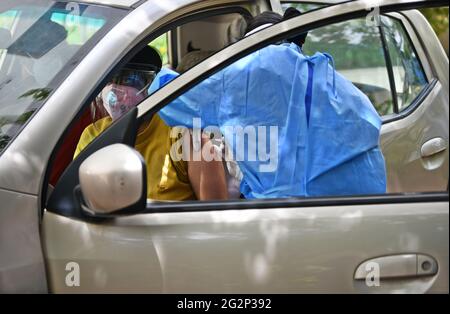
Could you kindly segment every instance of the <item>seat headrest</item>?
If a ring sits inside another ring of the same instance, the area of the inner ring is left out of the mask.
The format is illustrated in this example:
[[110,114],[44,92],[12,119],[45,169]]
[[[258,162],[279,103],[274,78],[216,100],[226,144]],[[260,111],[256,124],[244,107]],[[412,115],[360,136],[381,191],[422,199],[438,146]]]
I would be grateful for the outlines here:
[[162,59],[158,52],[153,48],[149,46],[146,46],[138,52],[128,63],[128,65],[135,65],[152,66],[161,69],[162,65]]

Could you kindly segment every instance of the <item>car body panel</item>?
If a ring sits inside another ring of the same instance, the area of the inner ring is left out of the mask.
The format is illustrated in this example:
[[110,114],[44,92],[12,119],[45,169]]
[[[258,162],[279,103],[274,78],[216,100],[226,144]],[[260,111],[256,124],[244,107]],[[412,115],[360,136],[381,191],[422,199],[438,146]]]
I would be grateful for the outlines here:
[[36,209],[37,197],[33,195],[29,195],[0,189],[0,199],[2,202],[0,212],[0,292],[5,293],[47,293],[47,288],[46,273],[40,237],[40,226]]
[[[289,208],[153,214],[121,218],[98,224],[90,224],[45,212],[43,237],[47,254],[51,290],[58,293],[72,293],[101,291],[108,292],[220,293],[375,293],[401,293],[448,292],[448,203],[430,203]],[[381,283],[380,287],[369,288],[366,283],[352,280],[358,265],[366,260],[381,256],[400,254],[425,254],[433,257],[439,265],[438,276],[394,280]],[[66,265],[70,262],[80,263],[80,287],[69,287],[65,285]]]
[[410,114],[402,119],[389,123],[384,124],[382,128],[381,146],[385,157],[388,177],[388,192],[392,193],[413,192],[427,192],[446,191],[448,184],[448,166],[449,162],[448,149],[442,152],[427,158],[421,157],[421,148],[427,141],[437,138],[442,138],[448,144],[448,124],[438,118],[449,115],[448,100],[445,96],[446,92],[440,82],[437,82],[420,106]]
[[[448,145],[449,139],[449,129],[448,122],[438,118],[449,116],[448,92],[449,70],[449,60],[438,39],[425,17],[415,10],[391,14],[392,16],[401,20],[418,55],[431,86],[424,97],[420,100],[420,104],[413,104],[400,114],[400,118],[395,117],[390,121],[385,121],[382,130],[381,146],[387,162],[388,184],[388,193],[445,191],[448,187],[449,159]],[[421,149],[426,142],[438,138],[442,139],[448,147],[444,151],[427,158],[421,157]]]
[[[353,293],[358,292],[416,293],[448,291],[448,202],[432,203],[307,207],[226,211],[185,212],[141,215],[127,218],[117,218],[108,222],[93,224],[62,217],[49,212],[45,213],[43,229],[51,281],[51,290],[57,292],[91,292],[95,291],[126,292],[129,287],[138,292],[199,293],[242,293],[259,292],[264,293],[337,292]],[[383,282],[380,287],[369,288],[365,282],[353,280],[354,272],[361,263],[370,259],[400,254],[425,254],[435,259],[439,266],[439,273],[433,277],[404,278]],[[210,69],[226,61],[228,57],[263,40],[288,29],[287,25],[279,25],[224,50],[167,86],[139,106],[141,116],[166,97]],[[423,104],[404,121],[405,125],[416,122],[434,102],[440,109],[441,86],[438,82],[428,95]],[[65,265],[73,260],[80,263],[82,283],[79,287],[67,287],[64,282]],[[386,125],[385,142],[389,141],[400,126],[397,121]],[[64,238],[69,227],[76,236]],[[128,283],[124,288],[123,275],[127,273]],[[345,7],[340,13],[350,12],[353,8]],[[316,19],[312,15],[311,20],[303,19],[305,24]],[[123,263],[125,256],[134,256]],[[417,128],[425,128],[420,123]],[[64,240],[55,242],[55,238]]]

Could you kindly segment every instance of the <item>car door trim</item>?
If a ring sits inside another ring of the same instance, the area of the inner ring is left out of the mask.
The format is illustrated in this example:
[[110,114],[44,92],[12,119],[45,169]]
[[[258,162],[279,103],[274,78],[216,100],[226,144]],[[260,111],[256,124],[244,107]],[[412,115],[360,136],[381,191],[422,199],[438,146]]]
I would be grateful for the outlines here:
[[429,60],[424,48],[423,43],[420,39],[417,32],[408,16],[407,17],[408,12],[401,11],[403,12],[393,12],[386,15],[391,18],[398,20],[403,26],[405,32],[407,36],[408,36],[413,48],[417,55],[417,57],[426,76],[428,82],[432,81],[435,77],[432,70]]
[[441,85],[437,79],[433,79],[432,81],[425,86],[411,104],[402,111],[397,114],[393,114],[382,117],[383,124],[386,124],[401,120],[407,117],[416,111],[432,92],[436,88]]
[[273,200],[268,199],[262,200],[244,200],[217,202],[201,202],[197,201],[191,202],[183,202],[179,204],[173,203],[162,203],[158,204],[154,203],[150,203],[150,213],[182,212],[213,211],[256,209],[290,208],[313,207],[338,206],[367,205],[395,204],[449,202],[449,192],[441,192],[439,193],[409,194],[386,195],[366,196],[338,197],[320,198],[295,199]]
[[338,206],[357,206],[374,205],[397,204],[432,203],[449,202],[449,192],[437,192],[435,193],[421,193],[401,194],[383,195],[363,196],[310,198],[298,199],[300,198],[280,199],[248,200],[214,201],[161,202],[148,201],[146,210],[138,212],[133,212],[119,211],[110,215],[96,216],[96,218],[114,218],[147,214],[178,213],[196,212],[217,211],[248,210],[253,209],[266,210],[280,208],[296,208]]
[[385,61],[389,79],[393,104],[393,110],[395,114],[398,114],[399,112],[398,97],[394,74],[392,61],[391,54],[388,47],[387,42],[385,30],[384,31],[383,25],[379,25],[378,29],[380,34],[382,45],[384,53]]

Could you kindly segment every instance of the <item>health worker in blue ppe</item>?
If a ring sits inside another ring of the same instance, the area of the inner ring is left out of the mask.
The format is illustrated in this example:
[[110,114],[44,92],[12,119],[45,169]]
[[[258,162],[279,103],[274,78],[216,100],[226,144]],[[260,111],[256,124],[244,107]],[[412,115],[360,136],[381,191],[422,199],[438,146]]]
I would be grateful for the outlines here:
[[[273,198],[384,194],[386,190],[386,180],[385,161],[379,146],[382,121],[369,99],[349,81],[335,71],[332,57],[325,53],[317,53],[310,57],[303,54],[302,47],[307,34],[301,34],[282,43],[270,45],[243,58],[200,83],[173,101],[159,112],[160,117],[170,126],[183,126],[190,129],[217,127],[224,136],[226,145],[239,166],[242,176],[240,191],[245,198]],[[284,17],[271,13],[264,13],[253,20],[249,25],[246,36],[286,19],[301,15],[296,9],[288,9]],[[166,69],[160,72],[149,88],[150,94],[178,76],[176,72]]]

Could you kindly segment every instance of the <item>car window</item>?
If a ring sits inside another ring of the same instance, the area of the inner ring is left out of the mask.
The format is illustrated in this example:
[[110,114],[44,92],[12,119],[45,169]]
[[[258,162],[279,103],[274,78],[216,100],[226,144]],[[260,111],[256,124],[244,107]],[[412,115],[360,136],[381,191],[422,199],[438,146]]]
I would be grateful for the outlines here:
[[[219,10],[210,12],[210,16],[201,15],[198,19],[191,17],[185,22],[180,22],[173,26],[167,28],[166,32],[156,38],[150,36],[146,41],[143,50],[136,53],[142,57],[120,68],[115,69],[114,79],[99,87],[102,92],[91,96],[92,101],[86,104],[80,117],[68,131],[63,143],[63,147],[59,151],[57,161],[51,171],[50,181],[54,186],[64,170],[75,157],[91,143],[91,141],[105,131],[112,124],[111,113],[121,110],[112,110],[111,101],[117,98],[118,102],[125,99],[123,91],[131,92],[135,86],[139,93],[134,93],[136,97],[129,97],[126,104],[122,103],[127,109],[138,104],[146,94],[146,86],[154,76],[152,66],[159,66],[152,49],[158,53],[163,68],[170,68],[183,73],[224,47],[233,43],[242,37],[246,24],[246,19],[250,14],[245,5],[242,8],[234,8],[223,12]],[[146,82],[144,85],[139,85],[139,78]],[[89,22],[95,24],[95,19]],[[149,53],[142,53],[144,49]],[[118,81],[117,76],[122,77]],[[134,69],[129,69],[131,65]]]
[[[171,27],[165,28],[166,32],[156,38],[152,35],[139,45],[144,47],[139,52],[133,51],[133,55],[127,63],[113,69],[114,73],[109,73],[110,79],[97,88],[98,92],[90,97],[89,102],[84,104],[83,108],[76,120],[70,125],[61,141],[61,145],[55,150],[55,161],[49,168],[49,184],[56,186],[61,176],[73,159],[78,158],[81,152],[116,121],[115,113],[122,111],[122,107],[130,108],[137,105],[147,93],[148,83],[152,81],[154,70],[153,66],[174,69],[180,72],[186,71],[217,51],[233,43],[243,36],[246,20],[250,15],[249,11],[244,6],[231,8],[225,12],[221,9],[212,11],[208,17],[204,13],[196,20],[194,16],[178,21]],[[150,129],[152,134],[157,130],[158,135],[153,137],[161,139],[151,144],[152,149],[146,150],[144,143],[149,143],[150,139],[136,142],[136,148],[145,156],[151,156],[155,167],[150,170],[148,177],[151,182],[156,182],[155,178],[163,168],[163,176],[159,178],[157,186],[153,185],[150,193],[156,193],[166,200],[193,199],[193,193],[186,175],[186,166],[184,162],[178,162],[172,163],[166,154],[161,154],[167,146],[167,126],[155,128],[155,124],[161,126],[162,120],[153,119],[149,125],[147,120],[142,122],[139,132],[147,135]],[[154,56],[151,51],[156,51],[161,59],[162,63],[158,66],[153,57],[148,59],[148,50]],[[153,149],[164,148],[155,154]],[[174,188],[173,181],[181,183]],[[197,33],[206,33],[203,37]],[[172,168],[178,169],[176,174]],[[173,192],[178,196],[173,198]]]
[[105,25],[106,21],[104,18],[86,17],[84,16],[72,15],[65,13],[54,12],[51,16],[51,21],[57,23],[61,25],[65,28],[67,32],[67,36],[66,40],[68,45],[82,45],[88,41],[95,33]]
[[[140,61],[140,66],[156,65],[159,67],[157,59],[161,59],[162,67],[176,70],[179,73],[183,73],[221,49],[233,43],[242,37],[247,22],[241,13],[225,13],[223,14],[215,14],[209,17],[204,17],[178,25],[167,32],[154,39],[152,39],[139,54],[143,55]],[[92,126],[98,126],[99,122],[101,123],[110,118],[109,109],[105,109],[105,104],[108,103],[107,94],[115,93],[117,95],[121,92],[117,90],[110,91],[111,81],[102,87],[102,92],[96,96],[90,107],[92,121]],[[142,99],[142,97],[135,97],[127,104],[127,108],[137,105]],[[101,133],[109,126],[109,122],[108,124],[96,129],[96,133]],[[79,149],[76,150],[75,157],[87,144],[79,145]],[[123,66],[125,67],[116,70],[121,75],[125,75],[123,71],[128,65]],[[177,42],[173,50],[169,51],[171,41]],[[144,78],[146,85],[150,82],[153,76]],[[152,56],[151,50],[155,50],[160,57]],[[132,75],[141,76],[143,73],[131,72]],[[146,90],[140,90],[141,94],[146,97]],[[151,51],[143,54],[143,50]],[[141,70],[137,65],[136,70]],[[104,92],[106,88],[109,92]],[[131,73],[126,71],[127,75]]]
[[398,110],[401,111],[408,107],[420,93],[427,83],[426,77],[413,46],[400,21],[384,16],[381,19],[384,33],[386,38],[387,46],[392,65],[393,72],[395,83],[398,107]]
[[[189,189],[190,181],[187,175],[189,159],[184,161],[184,147],[180,150],[180,134],[176,129],[194,137],[196,127],[215,143],[214,153],[221,150],[229,189],[234,191],[231,198],[277,198],[383,194],[388,193],[386,181],[389,176],[385,167],[386,162],[380,145],[382,115],[395,112],[380,26],[368,26],[365,19],[355,19],[313,30],[309,34],[303,49],[292,47],[289,39],[265,47],[233,63],[240,71],[228,72],[228,67],[204,79],[157,113],[139,118],[147,123],[146,128],[138,133],[137,148],[151,168],[147,167],[149,190],[157,191],[155,199],[149,194],[148,199],[179,201],[190,199],[173,192]],[[278,51],[291,49],[293,54],[302,55],[312,63],[321,59],[321,67],[317,66],[317,73],[327,70],[328,75],[320,74],[310,84],[319,84],[310,90],[308,78],[315,70],[303,62],[303,68],[273,54],[268,59],[267,68],[258,74],[258,68],[247,67],[252,56],[264,54],[271,47]],[[146,92],[150,95],[180,75],[169,64],[153,80]],[[283,84],[289,84],[296,77],[301,77],[303,82],[297,90],[287,90]],[[227,138],[228,126],[233,126],[236,136],[242,137]],[[107,128],[106,124],[97,130],[95,137]],[[414,162],[420,163],[420,156],[414,153]],[[301,72],[290,76],[285,74],[293,70]],[[332,99],[332,95],[337,95],[338,106]],[[336,120],[333,114],[347,116]],[[284,143],[272,150],[279,140]],[[195,122],[195,114],[200,115],[200,121]],[[283,129],[271,130],[278,125],[282,125]],[[142,146],[143,141],[147,142],[149,149]],[[281,103],[288,101],[291,106],[285,106]],[[276,171],[268,178],[265,174]],[[178,102],[178,108],[170,107]],[[253,96],[258,100],[251,103]],[[241,146],[244,152],[238,153]],[[321,91],[326,94],[317,95]]]
[[[365,19],[354,19],[310,31],[303,48],[300,52],[313,63],[318,53],[319,58],[329,58],[328,74],[319,74],[313,80],[323,80],[321,89],[328,92],[325,96],[312,92],[312,97],[307,97],[311,90],[306,83],[310,73],[320,73],[319,67],[313,66],[308,72],[298,64],[290,64],[275,53],[270,55],[269,61],[261,71],[258,59],[272,45],[279,52],[289,46],[289,40],[268,46],[235,62],[230,66],[205,79],[159,111],[158,115],[167,125],[195,129],[195,125],[218,142],[217,146],[223,149],[229,186],[235,193],[233,198],[282,198],[296,196],[320,196],[343,195],[352,196],[360,194],[350,186],[363,187],[368,181],[379,186],[365,195],[390,193],[386,186],[394,186],[395,182],[386,182],[395,176],[396,168],[385,168],[397,154],[386,145],[381,148],[381,116],[396,113],[388,69],[387,58],[393,58],[386,52],[381,27],[368,25]],[[167,72],[154,80],[162,84],[150,88],[149,95],[179,74]],[[339,161],[338,155],[347,153],[360,145],[369,149],[360,155],[356,153]],[[401,41],[397,41],[397,49],[408,52],[416,61],[402,65],[405,69],[417,66],[418,62],[411,50],[405,50]],[[322,107],[322,97],[331,97],[335,93],[338,103],[327,108]],[[304,83],[296,90],[285,89],[285,84],[289,85],[297,77],[302,77]],[[373,131],[360,129],[357,121],[362,117],[374,127]],[[270,126],[281,126],[273,141],[260,143],[259,139],[271,139]],[[421,164],[420,156],[415,153],[417,146],[413,144],[407,151],[415,156],[410,164]],[[272,167],[271,161],[275,160],[276,175],[266,174],[264,166]],[[275,155],[270,154],[271,144],[281,143]],[[360,176],[366,176],[368,171],[373,171],[370,179],[363,181]],[[349,94],[356,96],[346,102],[341,100]],[[334,184],[339,191],[326,190]],[[329,116],[329,109],[337,114],[333,117]],[[309,119],[318,119],[315,126]],[[358,162],[367,163],[359,169]],[[298,69],[299,73],[292,74],[292,69]],[[389,159],[385,159],[384,150],[388,153]],[[356,168],[340,171],[348,166]],[[335,76],[331,75],[333,67],[336,71]],[[260,149],[263,158],[258,160]],[[415,98],[419,91],[408,98]],[[419,189],[427,190],[426,184]],[[365,161],[355,159],[368,157]],[[304,150],[294,151],[301,146]],[[396,139],[390,139],[390,146]],[[196,123],[194,117],[201,118]],[[401,78],[408,77],[405,72]],[[231,153],[227,155],[227,146]],[[306,175],[302,179],[296,176]],[[347,122],[339,121],[342,117]],[[339,86],[337,91],[332,88]],[[301,134],[306,134],[307,140]]]
[[79,53],[86,53],[103,35],[110,28],[128,11],[108,7],[87,5],[72,3],[40,0],[35,2],[25,1],[1,1],[0,7],[0,154],[4,148],[10,142],[32,115],[45,101],[66,75],[70,72],[69,68],[77,63],[68,62]]
[[304,48],[305,53],[311,55],[318,51],[330,53],[334,58],[336,69],[344,76],[351,81],[370,98],[380,115],[386,115],[394,113],[394,108],[391,89],[388,72],[380,31],[377,26],[367,24],[365,19],[356,19],[319,28],[309,32]]
[[[200,154],[207,161],[223,159],[229,197],[250,199],[362,195],[387,193],[385,161],[379,145],[382,121],[372,103],[357,86],[344,77],[354,75],[351,71],[342,76],[346,69],[345,59],[340,61],[342,71],[337,68],[334,58],[339,59],[339,49],[332,54],[319,52],[311,56],[303,52],[295,36],[275,44],[269,45],[237,61],[199,83],[159,111],[157,117],[174,130],[169,134],[176,140],[168,156],[175,162],[181,160],[189,164],[201,161]],[[168,69],[163,69],[151,84],[148,93],[152,93],[171,80],[176,79],[179,74]],[[216,148],[212,150],[207,144],[204,149],[197,144],[197,158],[183,152],[191,151],[189,144],[191,135],[193,144],[203,142],[199,136],[203,133]],[[205,188],[215,190],[220,184],[221,171],[201,174],[212,182]],[[376,66],[379,61],[375,59],[371,65]],[[189,138],[179,139],[180,134]],[[347,34],[355,37],[355,32]]]

